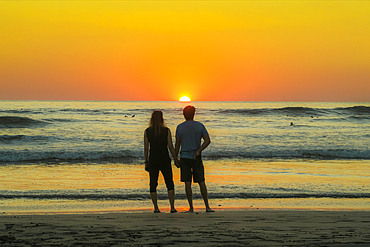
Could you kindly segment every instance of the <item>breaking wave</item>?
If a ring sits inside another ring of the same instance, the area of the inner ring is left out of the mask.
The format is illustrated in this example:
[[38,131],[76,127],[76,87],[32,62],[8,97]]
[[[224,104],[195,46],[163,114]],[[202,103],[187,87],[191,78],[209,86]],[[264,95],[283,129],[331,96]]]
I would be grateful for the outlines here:
[[39,120],[35,120],[27,117],[7,116],[0,116],[0,128],[24,128],[41,127],[46,125],[50,123],[48,122]]
[[[108,189],[105,193],[86,191],[74,190],[76,191],[39,191],[11,193],[7,193],[3,191],[0,191],[0,199],[17,199],[21,198],[28,199],[49,199],[81,200],[102,200],[100,201],[109,200],[146,200],[150,199],[150,195],[145,191],[137,193],[126,193],[117,191],[112,193]],[[288,193],[280,192],[272,193],[266,192],[224,193],[215,193],[210,192],[208,195],[213,199],[277,199],[292,198],[290,199],[299,198],[348,198],[352,199],[361,198],[370,198],[370,193],[357,193],[335,192],[306,192]],[[176,199],[186,199],[186,195],[182,194],[177,194]],[[167,196],[162,194],[158,194],[158,199],[163,200],[167,199]],[[197,194],[194,194],[194,199],[201,199],[201,195]]]
[[345,115],[352,116],[365,116],[370,117],[370,107],[362,106],[353,106],[355,107],[333,108],[326,109],[324,108],[296,107],[273,108],[251,109],[229,109],[220,111],[220,113],[227,114],[231,114],[252,115],[250,116],[257,115],[277,115],[300,116],[321,116],[330,115],[341,116]]
[[[104,151],[100,150],[72,151],[68,150],[48,151],[32,151],[28,150],[0,151],[0,162],[4,163],[9,162],[81,162],[85,161],[90,162],[94,162],[131,163],[136,163],[141,164],[143,160],[142,150],[117,150]],[[370,150],[300,150],[290,150],[288,149],[276,151],[270,150],[272,151],[265,150],[250,152],[228,151],[216,150],[206,152],[203,156],[205,160],[239,159],[305,159],[324,160],[347,159],[370,159]],[[0,143],[10,142],[9,139],[12,140],[21,141],[25,139],[39,138],[40,137],[8,136],[0,136]],[[45,140],[50,140],[51,137],[45,137]]]
[[52,136],[36,136],[18,135],[0,135],[0,144],[3,143],[7,144],[17,142],[30,142],[41,141],[45,141],[52,142],[57,140],[57,138]]

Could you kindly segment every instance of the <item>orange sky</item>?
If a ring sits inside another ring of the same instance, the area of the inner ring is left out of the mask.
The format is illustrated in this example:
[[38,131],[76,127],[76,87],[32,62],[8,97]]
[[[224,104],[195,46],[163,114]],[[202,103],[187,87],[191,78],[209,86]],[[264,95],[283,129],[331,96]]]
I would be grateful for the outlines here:
[[12,99],[57,100],[177,100],[183,95],[188,95],[192,100],[289,101],[370,101],[370,1],[1,1],[0,6],[0,100]]

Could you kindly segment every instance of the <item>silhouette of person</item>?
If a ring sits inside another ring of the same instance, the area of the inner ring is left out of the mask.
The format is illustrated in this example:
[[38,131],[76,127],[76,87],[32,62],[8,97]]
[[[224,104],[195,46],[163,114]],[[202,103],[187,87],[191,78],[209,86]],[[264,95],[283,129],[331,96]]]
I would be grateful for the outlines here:
[[158,183],[159,170],[161,172],[164,178],[168,193],[169,200],[171,208],[171,213],[177,212],[174,206],[175,195],[172,169],[168,149],[169,149],[175,161],[175,164],[178,168],[178,162],[173,145],[171,133],[170,129],[165,126],[163,115],[162,111],[153,111],[150,121],[150,126],[144,131],[144,148],[145,166],[145,170],[149,171],[150,183],[150,193],[154,208],[154,213],[160,213],[157,202],[157,194],[156,190]]
[[[211,143],[209,135],[204,125],[200,122],[194,121],[195,107],[191,106],[187,106],[182,110],[186,121],[178,125],[176,131],[175,153],[178,154],[181,146],[180,158],[181,182],[185,182],[185,190],[189,206],[189,213],[194,211],[192,196],[192,191],[191,184],[193,179],[194,182],[199,184],[200,189],[206,208],[206,212],[214,212],[209,206],[207,189],[205,183],[204,168],[201,156],[201,152]],[[201,145],[201,139],[205,140]]]

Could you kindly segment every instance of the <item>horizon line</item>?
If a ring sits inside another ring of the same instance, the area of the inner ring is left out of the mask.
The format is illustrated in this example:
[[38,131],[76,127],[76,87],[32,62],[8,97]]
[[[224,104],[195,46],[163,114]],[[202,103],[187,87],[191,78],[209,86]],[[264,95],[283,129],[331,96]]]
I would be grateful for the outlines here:
[[57,101],[74,102],[78,101],[85,102],[178,102],[183,104],[195,102],[248,102],[252,103],[256,102],[267,103],[275,102],[278,103],[278,102],[282,103],[286,102],[287,103],[320,103],[370,103],[370,101],[294,101],[296,100],[281,101],[275,100],[277,101],[271,100],[272,101],[266,100],[268,101],[258,100],[253,101],[247,100],[195,100],[184,102],[183,102],[176,100],[95,100],[87,99],[85,100],[79,99],[74,100],[72,99],[22,99],[0,99],[0,101]]

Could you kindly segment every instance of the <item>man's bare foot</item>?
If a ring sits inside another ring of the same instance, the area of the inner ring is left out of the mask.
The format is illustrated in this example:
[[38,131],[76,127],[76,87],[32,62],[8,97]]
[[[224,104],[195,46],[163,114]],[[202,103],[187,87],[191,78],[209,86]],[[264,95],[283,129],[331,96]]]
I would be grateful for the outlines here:
[[206,212],[216,212],[210,208],[208,208],[207,207]]
[[156,209],[155,208],[154,213],[160,213],[162,212],[158,209]]
[[184,212],[187,213],[193,213],[195,211],[193,210],[195,209],[191,208],[187,211]]

